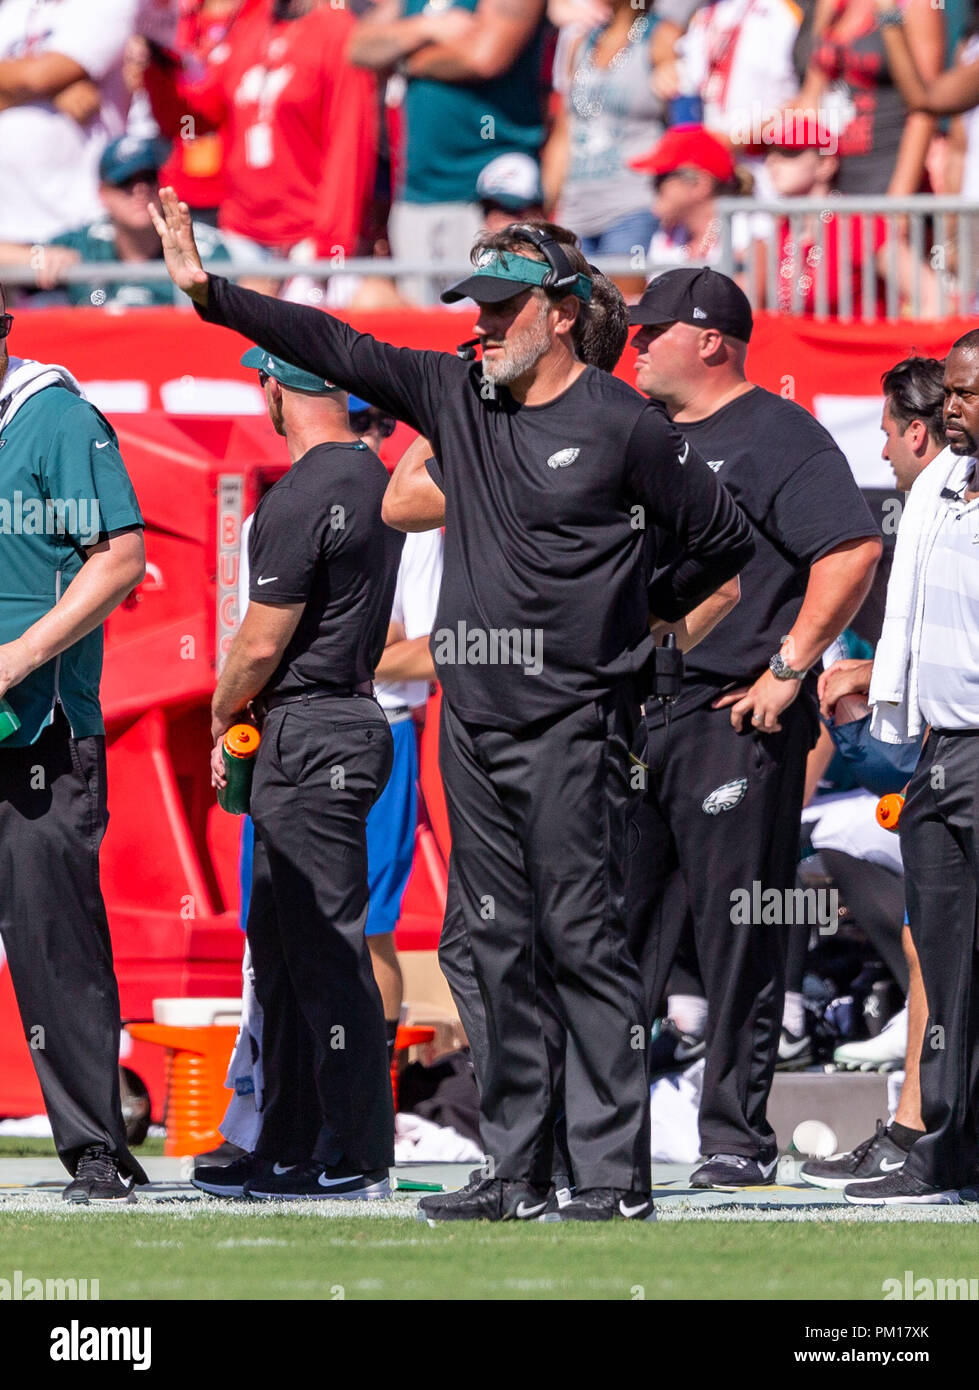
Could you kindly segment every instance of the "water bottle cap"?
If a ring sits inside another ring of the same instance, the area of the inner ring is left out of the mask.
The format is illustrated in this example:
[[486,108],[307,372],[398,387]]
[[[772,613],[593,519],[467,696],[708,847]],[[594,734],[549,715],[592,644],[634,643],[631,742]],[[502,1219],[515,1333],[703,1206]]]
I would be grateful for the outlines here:
[[237,724],[227,731],[224,740],[224,747],[229,755],[241,758],[251,757],[256,753],[261,740],[258,729],[248,724]]

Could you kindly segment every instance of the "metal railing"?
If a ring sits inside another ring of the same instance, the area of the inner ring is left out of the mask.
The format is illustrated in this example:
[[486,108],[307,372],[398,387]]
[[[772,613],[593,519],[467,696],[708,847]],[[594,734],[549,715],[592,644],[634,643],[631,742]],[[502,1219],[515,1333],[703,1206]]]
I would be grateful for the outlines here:
[[[973,312],[979,275],[979,203],[959,198],[920,195],[908,198],[831,196],[828,200],[801,198],[782,201],[730,198],[716,200],[716,232],[709,257],[682,264],[710,264],[739,280],[754,308],[847,321],[935,317]],[[301,275],[315,281],[364,276],[404,281],[420,277],[440,287],[471,272],[469,261],[334,257],[304,262],[254,256],[211,263],[214,270],[235,280],[256,277],[285,281]],[[63,268],[58,284],[164,283],[169,277],[161,260],[147,263],[82,262]],[[653,262],[646,247],[636,246],[628,256],[598,257],[594,263],[607,273],[636,283],[670,267]],[[34,286],[38,277],[31,265],[0,266],[0,277],[6,285]]]
[[[726,198],[717,201],[720,244],[719,269],[738,276],[754,308],[768,308],[825,319],[871,321],[886,318],[940,318],[952,313],[971,314],[975,302],[979,247],[979,203],[961,198],[920,195],[905,198],[838,196],[767,201]],[[738,253],[738,218],[771,218],[764,255]]]

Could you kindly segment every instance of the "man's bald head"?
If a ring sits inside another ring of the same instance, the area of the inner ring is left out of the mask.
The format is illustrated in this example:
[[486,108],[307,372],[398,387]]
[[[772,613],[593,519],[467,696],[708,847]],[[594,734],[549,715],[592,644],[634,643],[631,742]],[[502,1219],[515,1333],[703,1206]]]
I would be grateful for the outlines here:
[[967,332],[954,342],[950,351],[960,351],[975,356],[979,355],[979,329],[975,329]]

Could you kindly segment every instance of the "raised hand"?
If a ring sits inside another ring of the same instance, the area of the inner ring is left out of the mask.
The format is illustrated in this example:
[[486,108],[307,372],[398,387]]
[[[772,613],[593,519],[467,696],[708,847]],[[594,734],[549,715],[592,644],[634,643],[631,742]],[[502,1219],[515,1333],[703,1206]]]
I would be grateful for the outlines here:
[[208,276],[203,267],[193,233],[191,215],[187,204],[179,201],[173,187],[159,189],[160,212],[151,202],[149,209],[153,224],[161,239],[166,267],[174,283],[198,304],[205,305],[208,297]]

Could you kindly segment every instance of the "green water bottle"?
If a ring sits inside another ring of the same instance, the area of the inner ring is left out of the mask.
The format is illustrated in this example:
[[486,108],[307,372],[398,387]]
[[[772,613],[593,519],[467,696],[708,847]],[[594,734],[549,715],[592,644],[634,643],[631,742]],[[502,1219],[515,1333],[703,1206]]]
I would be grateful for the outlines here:
[[4,699],[0,698],[0,743],[17,731],[21,727],[20,721],[10,704]]
[[218,789],[218,803],[226,812],[239,815],[247,813],[249,808],[255,756],[261,740],[259,730],[250,724],[238,724],[229,729],[223,739],[222,754],[227,785]]

